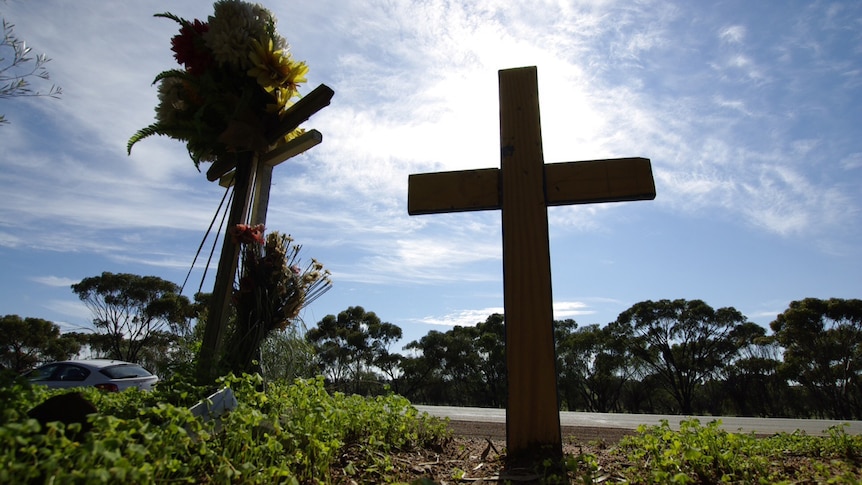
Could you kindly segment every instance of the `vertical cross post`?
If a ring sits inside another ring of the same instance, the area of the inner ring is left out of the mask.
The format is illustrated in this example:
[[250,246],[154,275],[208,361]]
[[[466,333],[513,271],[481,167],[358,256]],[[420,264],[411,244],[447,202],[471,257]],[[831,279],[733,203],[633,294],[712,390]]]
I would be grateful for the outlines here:
[[562,455],[558,397],[556,382],[550,259],[547,208],[544,192],[544,167],[538,98],[537,74],[535,69],[516,69],[499,73],[501,167],[501,201],[503,244],[503,274],[508,387],[507,422],[507,442],[509,451],[525,450],[536,444],[551,447],[554,454]]
[[508,391],[507,416],[507,449],[511,456],[526,454],[543,447],[548,455],[562,456],[555,360],[547,206],[655,199],[655,187],[649,159],[632,158],[544,164],[539,109],[536,67],[500,70],[499,75],[501,168],[409,175],[408,211],[410,215],[497,209],[501,209],[503,240],[503,271]]
[[[218,351],[221,347],[225,331],[225,322],[228,314],[234,279],[237,269],[240,250],[240,246],[232,237],[229,231],[225,232],[213,290],[208,307],[207,322],[202,340],[197,372],[199,381],[208,383],[213,377],[213,373],[218,362]],[[249,152],[242,155],[243,159],[237,162],[234,174],[234,192],[227,224],[229,228],[246,222],[251,201],[255,174],[258,163],[258,155]]]

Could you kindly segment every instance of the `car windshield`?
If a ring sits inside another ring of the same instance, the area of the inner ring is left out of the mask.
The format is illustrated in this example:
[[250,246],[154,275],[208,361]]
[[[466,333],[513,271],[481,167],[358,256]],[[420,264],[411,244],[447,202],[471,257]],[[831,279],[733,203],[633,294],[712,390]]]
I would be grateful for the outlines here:
[[64,363],[56,363],[43,366],[24,374],[25,378],[32,382],[55,381],[83,381],[89,376],[90,371],[80,366]]
[[139,365],[129,364],[131,365],[119,365],[107,367],[100,370],[101,373],[112,379],[122,379],[140,377],[147,377],[152,375],[152,374]]
[[35,369],[25,374],[24,373],[24,377],[31,381],[41,381],[50,380],[51,376],[57,370],[57,365],[47,365],[42,367]]

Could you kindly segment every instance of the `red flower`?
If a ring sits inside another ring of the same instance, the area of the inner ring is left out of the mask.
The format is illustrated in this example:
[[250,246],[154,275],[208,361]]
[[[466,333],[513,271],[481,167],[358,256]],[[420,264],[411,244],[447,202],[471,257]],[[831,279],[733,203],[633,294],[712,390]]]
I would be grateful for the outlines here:
[[178,35],[174,36],[171,41],[174,56],[177,62],[185,66],[189,73],[196,75],[200,75],[204,73],[212,63],[212,58],[204,43],[202,35],[208,31],[208,24],[199,20],[195,19],[193,23],[188,22],[184,22]]
[[255,226],[251,226],[246,224],[237,224],[235,227],[230,229],[229,232],[235,242],[241,244],[248,244],[253,243],[264,244],[265,242],[263,235],[265,229],[264,225],[260,224]]

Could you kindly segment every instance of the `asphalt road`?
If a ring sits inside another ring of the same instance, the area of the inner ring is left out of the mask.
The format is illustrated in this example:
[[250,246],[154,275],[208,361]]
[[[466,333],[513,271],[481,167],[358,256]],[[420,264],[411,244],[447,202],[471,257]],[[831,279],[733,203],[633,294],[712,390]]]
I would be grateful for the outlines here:
[[[735,417],[691,416],[698,419],[703,424],[720,418],[722,428],[730,432],[754,433],[769,435],[781,432],[791,433],[798,430],[810,435],[818,435],[833,426],[847,424],[846,431],[851,434],[862,434],[862,421],[850,421],[807,419],[762,418]],[[667,420],[672,429],[679,429],[679,423],[688,417],[675,415],[631,414],[576,412],[560,412],[561,426],[608,428],[618,428],[634,430],[640,425],[659,425],[662,420]],[[417,410],[439,417],[448,417],[453,420],[480,422],[505,423],[505,409],[498,409],[416,405]]]

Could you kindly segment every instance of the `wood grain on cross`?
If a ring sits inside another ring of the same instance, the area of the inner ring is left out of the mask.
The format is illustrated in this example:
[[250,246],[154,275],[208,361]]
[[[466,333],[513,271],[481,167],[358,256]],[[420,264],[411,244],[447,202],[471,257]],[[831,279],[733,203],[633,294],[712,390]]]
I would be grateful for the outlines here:
[[552,453],[562,455],[556,379],[547,206],[655,199],[655,188],[649,159],[637,158],[544,164],[539,111],[537,73],[535,67],[500,70],[499,80],[501,168],[418,174],[409,176],[408,211],[410,215],[497,209],[502,212],[504,301],[508,390],[507,417],[507,450],[514,455],[530,452],[540,446],[550,447]]
[[[323,137],[318,131],[312,130],[286,143],[276,143],[287,134],[291,132],[317,112],[330,104],[334,91],[326,85],[321,84],[286,110],[279,124],[269,129],[265,136],[270,145],[276,145],[274,149],[264,154],[247,152],[234,158],[226,158],[216,161],[206,173],[209,181],[221,180],[222,184],[234,184],[234,192],[227,224],[228,229],[244,223],[265,224],[273,167],[278,164],[320,143]],[[213,292],[208,308],[208,316],[198,362],[198,379],[208,384],[213,380],[219,353],[225,331],[241,246],[232,239],[229,231],[225,231]]]

